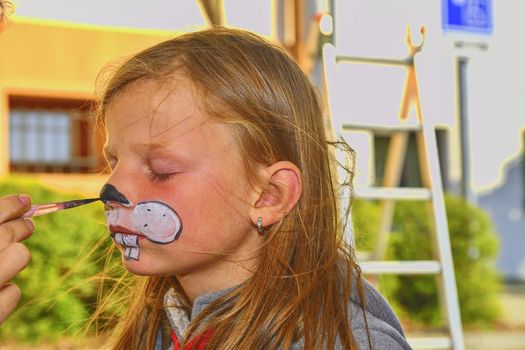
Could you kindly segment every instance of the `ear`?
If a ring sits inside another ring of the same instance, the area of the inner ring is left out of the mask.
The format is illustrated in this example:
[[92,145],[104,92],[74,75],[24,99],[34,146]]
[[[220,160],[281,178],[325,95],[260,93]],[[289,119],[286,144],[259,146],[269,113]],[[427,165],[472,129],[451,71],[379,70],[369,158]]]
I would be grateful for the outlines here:
[[263,185],[256,201],[251,210],[250,216],[252,223],[257,226],[258,217],[262,218],[262,226],[265,227],[272,225],[278,222],[295,207],[301,196],[302,192],[302,177],[299,168],[289,161],[281,161],[260,170],[266,181]]

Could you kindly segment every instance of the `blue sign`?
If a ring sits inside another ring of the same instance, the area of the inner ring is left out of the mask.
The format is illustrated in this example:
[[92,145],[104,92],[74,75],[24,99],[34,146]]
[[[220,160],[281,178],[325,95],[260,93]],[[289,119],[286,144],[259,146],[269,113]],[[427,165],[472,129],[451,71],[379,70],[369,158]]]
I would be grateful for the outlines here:
[[493,31],[492,8],[492,0],[442,0],[442,23],[444,31],[452,31],[472,33],[489,34]]

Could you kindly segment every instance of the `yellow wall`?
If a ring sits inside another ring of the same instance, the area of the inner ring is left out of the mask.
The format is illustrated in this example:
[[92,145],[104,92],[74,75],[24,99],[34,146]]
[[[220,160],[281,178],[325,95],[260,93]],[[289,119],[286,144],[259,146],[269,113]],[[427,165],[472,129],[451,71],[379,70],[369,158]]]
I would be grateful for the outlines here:
[[177,35],[177,32],[127,30],[103,27],[87,26],[23,18],[15,16],[7,29],[0,34],[0,176],[8,174],[9,167],[8,96],[12,94],[45,97],[74,98],[87,99],[92,98],[98,72],[109,62],[123,58],[139,50]]
[[19,18],[15,18],[13,23],[0,36],[0,86],[12,89],[28,90],[28,93],[40,93],[47,94],[53,92],[85,96],[91,95],[96,77],[101,68],[110,61],[124,57],[140,49],[150,46],[177,34],[173,32],[147,31],[142,32],[135,30],[127,31],[101,27],[70,25]]

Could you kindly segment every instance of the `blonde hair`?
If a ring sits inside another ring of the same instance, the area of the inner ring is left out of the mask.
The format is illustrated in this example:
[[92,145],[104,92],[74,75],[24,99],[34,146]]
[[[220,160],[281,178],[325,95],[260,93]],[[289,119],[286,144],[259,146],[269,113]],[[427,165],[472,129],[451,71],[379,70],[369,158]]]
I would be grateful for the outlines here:
[[[230,125],[238,137],[247,175],[253,175],[255,167],[261,164],[269,165],[281,160],[291,161],[302,170],[303,194],[297,205],[280,223],[268,229],[261,253],[261,263],[249,280],[212,303],[191,324],[186,336],[187,340],[197,336],[205,321],[205,329],[213,329],[213,336],[205,349],[290,349],[292,344],[302,338],[306,349],[333,348],[338,341],[345,349],[357,348],[350,327],[348,306],[353,288],[357,288],[363,300],[360,271],[355,261],[352,248],[347,245],[342,237],[343,223],[338,214],[339,206],[329,143],[326,137],[318,94],[304,73],[284,51],[256,35],[245,31],[221,28],[214,28],[180,36],[147,49],[130,58],[113,73],[101,96],[98,114],[103,119],[108,106],[131,83],[142,80],[164,81],[168,77],[178,74],[188,78],[195,86],[203,108],[210,116]],[[122,319],[113,349],[153,349],[157,330],[167,328],[162,304],[164,293],[172,286],[190,309],[190,304],[175,277],[148,277],[133,293],[128,315]]]

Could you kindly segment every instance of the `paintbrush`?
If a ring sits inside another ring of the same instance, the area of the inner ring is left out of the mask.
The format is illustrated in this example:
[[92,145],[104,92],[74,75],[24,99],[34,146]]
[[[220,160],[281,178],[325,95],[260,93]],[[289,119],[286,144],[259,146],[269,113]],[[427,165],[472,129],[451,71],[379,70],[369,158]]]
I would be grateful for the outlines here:
[[48,214],[62,210],[73,208],[100,200],[100,198],[92,198],[88,199],[84,199],[72,200],[62,202],[42,204],[32,205],[30,209],[26,213],[21,216],[25,218],[39,216]]

